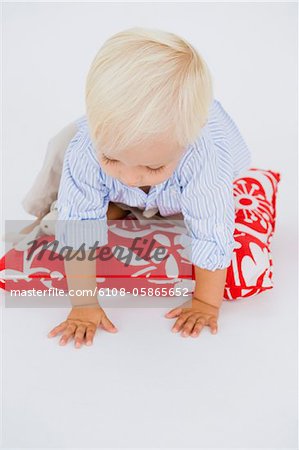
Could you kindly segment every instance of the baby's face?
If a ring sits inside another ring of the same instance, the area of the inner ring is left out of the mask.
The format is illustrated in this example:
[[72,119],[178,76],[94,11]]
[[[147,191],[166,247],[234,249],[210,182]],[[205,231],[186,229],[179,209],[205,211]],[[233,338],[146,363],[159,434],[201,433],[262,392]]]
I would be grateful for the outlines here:
[[100,165],[107,174],[117,179],[127,185],[136,187],[149,186],[160,184],[171,176],[184,153],[184,148],[170,142],[169,138],[161,138],[152,139],[145,144],[134,147],[126,148],[116,155],[109,151],[99,152],[99,157]]

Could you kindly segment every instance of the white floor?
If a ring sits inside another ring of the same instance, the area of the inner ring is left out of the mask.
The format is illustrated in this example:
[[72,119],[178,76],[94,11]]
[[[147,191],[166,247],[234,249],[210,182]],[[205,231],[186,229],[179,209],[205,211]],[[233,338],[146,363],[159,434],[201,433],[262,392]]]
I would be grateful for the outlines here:
[[298,301],[297,230],[298,151],[297,114],[297,4],[285,2],[237,2],[172,3],[171,8],[167,2],[147,3],[91,2],[31,3],[5,2],[4,75],[4,99],[3,218],[33,220],[23,209],[20,201],[31,186],[44,158],[47,143],[65,124],[84,113],[83,87],[87,68],[100,43],[114,32],[137,25],[172,30],[190,39],[206,57],[215,81],[215,95],[235,120],[253,153],[253,167],[278,171],[282,174],[277,215],[279,224],[272,244],[275,289],[251,299],[222,304],[218,335],[213,336],[206,328],[198,339],[185,339],[170,332],[171,322],[164,318],[163,308],[109,309],[108,313],[120,330],[118,334],[99,333],[93,347],[75,350],[73,346],[61,347],[46,337],[48,330],[65,318],[67,311],[62,309],[2,309],[2,376],[3,448],[213,448],[250,448],[297,449],[297,305]]
[[[168,308],[110,308],[107,312],[119,329],[119,333],[115,335],[99,331],[94,346],[77,350],[71,345],[59,347],[56,340],[47,339],[46,335],[50,328],[65,318],[67,310],[51,308],[18,309],[3,308],[3,447],[59,447],[86,448],[90,447],[165,448],[297,448],[297,385],[297,278],[296,255],[290,251],[293,244],[287,242],[291,231],[285,228],[278,230],[272,246],[275,265],[275,289],[248,300],[240,300],[234,303],[223,302],[218,335],[213,336],[206,327],[198,339],[185,339],[170,332],[171,321],[162,317]],[[286,242],[285,249],[281,249],[281,242]]]

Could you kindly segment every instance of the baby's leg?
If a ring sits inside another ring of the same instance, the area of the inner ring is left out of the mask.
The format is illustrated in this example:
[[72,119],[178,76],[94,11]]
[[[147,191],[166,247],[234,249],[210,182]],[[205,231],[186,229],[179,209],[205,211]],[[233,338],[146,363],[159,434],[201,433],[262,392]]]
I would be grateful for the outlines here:
[[41,169],[36,178],[33,185],[22,201],[22,204],[25,210],[30,214],[37,217],[37,219],[29,225],[24,228],[19,232],[22,234],[28,234],[39,224],[41,220],[50,210],[51,205],[57,197],[62,170],[64,155],[69,143],[77,131],[77,127],[74,121],[65,127],[49,141],[46,154]]
[[[122,219],[126,217],[130,211],[127,211],[120,208],[115,204],[113,202],[109,202],[107,213],[107,219],[109,220],[113,220]],[[41,219],[42,218],[37,218],[34,222],[24,228],[19,232],[22,234],[28,234],[40,223]]]
[[46,215],[50,210],[51,205],[57,197],[62,170],[64,155],[67,148],[71,140],[77,132],[77,126],[75,122],[72,122],[65,127],[49,141],[46,154],[41,169],[36,178],[33,185],[25,197],[22,201],[22,205],[27,212],[40,219]]

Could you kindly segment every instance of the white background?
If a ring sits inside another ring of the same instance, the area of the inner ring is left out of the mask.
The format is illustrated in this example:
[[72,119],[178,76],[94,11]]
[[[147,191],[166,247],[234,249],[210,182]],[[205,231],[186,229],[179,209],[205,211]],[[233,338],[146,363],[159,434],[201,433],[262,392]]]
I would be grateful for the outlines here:
[[182,35],[196,47],[208,64],[213,75],[215,96],[236,122],[252,152],[254,167],[277,171],[281,173],[277,210],[277,227],[272,246],[274,265],[274,290],[251,299],[222,304],[218,335],[213,336],[206,327],[199,339],[184,339],[169,332],[171,323],[162,316],[168,309],[111,309],[108,313],[120,330],[117,336],[100,332],[93,347],[76,350],[71,346],[62,348],[45,337],[50,328],[64,319],[67,311],[62,309],[3,310],[3,447],[101,447],[296,448],[297,291],[297,4],[291,3],[8,3],[4,4],[3,63],[3,219],[31,219],[21,207],[21,200],[29,189],[42,163],[48,140],[67,123],[84,113],[84,84],[89,65],[103,41],[116,32],[132,26],[159,28]]

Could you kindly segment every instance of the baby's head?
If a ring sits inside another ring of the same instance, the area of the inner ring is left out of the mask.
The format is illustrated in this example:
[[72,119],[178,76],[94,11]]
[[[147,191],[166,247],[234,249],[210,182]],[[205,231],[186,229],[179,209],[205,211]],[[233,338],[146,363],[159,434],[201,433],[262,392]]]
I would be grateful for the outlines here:
[[107,174],[130,186],[146,186],[160,184],[171,176],[188,145],[194,142],[208,118],[208,111],[213,97],[211,76],[205,61],[188,42],[174,34],[156,30],[133,28],[114,35],[104,43],[93,61],[87,77],[86,88],[86,113],[92,141],[96,150],[100,164]]

